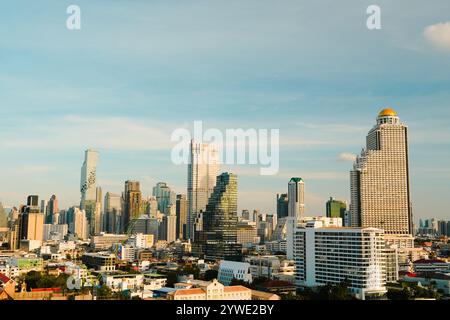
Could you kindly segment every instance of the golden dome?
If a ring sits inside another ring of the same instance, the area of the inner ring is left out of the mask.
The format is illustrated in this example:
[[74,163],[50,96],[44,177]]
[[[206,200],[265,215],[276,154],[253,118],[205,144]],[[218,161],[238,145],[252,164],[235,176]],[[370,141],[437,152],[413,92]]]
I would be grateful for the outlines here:
[[390,108],[385,108],[387,109],[383,109],[379,114],[379,117],[392,116],[397,116],[397,112],[394,110]]

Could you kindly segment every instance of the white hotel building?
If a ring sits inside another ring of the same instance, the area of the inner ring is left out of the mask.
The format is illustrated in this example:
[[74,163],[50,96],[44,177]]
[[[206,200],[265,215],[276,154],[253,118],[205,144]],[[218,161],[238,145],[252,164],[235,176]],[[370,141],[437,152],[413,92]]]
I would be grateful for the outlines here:
[[386,281],[383,250],[386,244],[383,238],[383,230],[375,228],[350,228],[330,226],[327,217],[299,224],[295,230],[294,243],[294,256],[296,268],[295,275],[295,282],[297,286],[315,287],[323,285],[340,283],[346,279],[350,282],[350,289],[358,298],[363,299],[368,295],[380,295],[386,293]]

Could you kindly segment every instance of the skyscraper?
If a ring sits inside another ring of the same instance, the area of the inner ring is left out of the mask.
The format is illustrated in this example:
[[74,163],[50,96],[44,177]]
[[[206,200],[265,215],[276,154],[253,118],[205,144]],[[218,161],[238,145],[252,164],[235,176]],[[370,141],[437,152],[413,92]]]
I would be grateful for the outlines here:
[[140,183],[137,181],[125,181],[125,190],[123,195],[123,199],[124,209],[122,215],[123,219],[122,228],[122,232],[126,232],[132,221],[139,218],[141,213],[141,205],[142,197],[140,189]]
[[36,240],[43,241],[43,236],[44,214],[40,213],[40,209],[37,195],[30,195],[27,199],[27,206],[23,207],[19,216],[19,240]]
[[73,216],[73,220],[69,224],[69,231],[80,239],[86,239],[88,236],[88,220],[87,220],[85,211],[77,207],[72,207],[74,208],[71,208]]
[[343,223],[345,219],[345,214],[347,209],[347,205],[346,202],[334,199],[331,196],[330,198],[326,203],[326,216],[332,218],[338,217],[342,218]]
[[376,124],[369,132],[366,139],[366,147],[357,158],[350,174],[351,182],[351,202],[350,209],[352,226],[383,228],[385,235],[406,236],[412,235],[413,231],[410,191],[408,155],[408,127],[401,122],[396,112],[391,109],[384,109],[379,113]]
[[[59,222],[59,211],[58,200],[55,194],[50,199],[47,204],[47,209],[45,219],[45,224],[58,224]],[[42,208],[42,204],[41,202],[41,206]]]
[[300,219],[304,217],[304,193],[305,185],[303,179],[296,177],[292,177],[288,184],[288,215],[286,219],[286,251],[288,259],[293,259],[294,253],[294,231]]
[[119,232],[120,223],[120,219],[122,212],[122,203],[120,195],[108,192],[107,192],[105,196],[104,212],[103,223],[103,231],[110,233],[115,233]]
[[196,143],[192,140],[190,145],[190,149],[188,169],[188,177],[187,198],[188,204],[187,239],[194,239],[194,230],[195,220],[200,211],[205,209],[209,198],[214,189],[219,169],[219,155],[216,147],[212,144],[200,143]]
[[164,216],[165,221],[165,225],[167,229],[166,232],[166,238],[165,240],[169,243],[174,242],[177,238],[177,220],[175,206],[173,205],[169,205],[168,209],[168,213]]
[[81,209],[84,209],[85,203],[87,201],[96,201],[96,173],[99,155],[97,151],[96,151],[90,149],[85,151],[85,159],[81,171],[80,189],[81,195]]
[[286,194],[277,194],[277,214],[278,218],[283,218],[288,216],[288,195]]
[[304,205],[305,207],[304,198],[304,191],[305,187],[303,179],[295,177],[290,180],[288,187],[288,216],[296,219],[297,220],[304,216]]
[[186,239],[187,216],[187,200],[186,195],[180,194],[178,194],[176,198],[176,206],[177,228],[177,237],[180,239]]
[[203,216],[203,230],[196,235],[195,244],[197,255],[204,255],[205,259],[210,261],[219,260],[229,260],[240,261],[242,257],[242,246],[237,243],[237,225],[238,221],[237,210],[237,176],[232,173],[223,173],[217,177],[217,183],[210,198]]
[[158,210],[164,214],[168,214],[168,206],[171,205],[175,205],[176,199],[176,193],[172,191],[171,190],[167,183],[163,182],[158,182],[156,186],[153,189],[153,196],[155,197],[158,204]]

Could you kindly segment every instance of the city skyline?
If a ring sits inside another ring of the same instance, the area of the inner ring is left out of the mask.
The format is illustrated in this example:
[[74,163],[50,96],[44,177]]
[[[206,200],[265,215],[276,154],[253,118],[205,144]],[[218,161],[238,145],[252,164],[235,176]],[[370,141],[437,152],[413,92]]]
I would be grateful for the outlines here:
[[[393,107],[409,127],[411,191],[414,222],[427,217],[448,218],[450,138],[448,102],[450,98],[449,52],[429,37],[438,24],[447,21],[445,1],[436,1],[426,6],[379,1],[383,14],[383,27],[380,31],[369,32],[365,25],[365,3],[350,1],[348,5],[326,10],[320,5],[290,1],[279,7],[274,1],[241,3],[219,1],[204,8],[198,3],[177,4],[136,2],[132,9],[123,0],[104,6],[83,1],[78,2],[84,15],[82,28],[77,34],[65,28],[65,5],[44,1],[20,6],[29,19],[22,21],[8,3],[0,17],[10,28],[2,34],[1,48],[9,64],[2,63],[0,78],[2,100],[0,142],[3,153],[0,179],[7,182],[0,186],[0,200],[6,206],[19,205],[30,194],[39,194],[40,199],[49,199],[54,194],[58,197],[60,209],[79,204],[79,171],[84,150],[92,148],[100,152],[97,180],[104,192],[121,193],[125,180],[140,180],[143,195],[148,196],[158,181],[166,181],[176,193],[186,194],[186,167],[170,163],[170,132],[179,127],[190,128],[195,120],[202,120],[207,128],[280,128],[280,171],[276,176],[260,177],[258,168],[253,166],[225,167],[220,172],[231,171],[239,176],[238,211],[258,209],[270,213],[276,213],[276,193],[287,193],[287,182],[292,177],[302,177],[308,186],[305,196],[305,215],[325,215],[325,204],[329,197],[350,202],[349,177],[353,157],[365,146],[364,137],[372,127],[379,111],[386,107]],[[32,153],[33,157],[23,157],[24,149]]]

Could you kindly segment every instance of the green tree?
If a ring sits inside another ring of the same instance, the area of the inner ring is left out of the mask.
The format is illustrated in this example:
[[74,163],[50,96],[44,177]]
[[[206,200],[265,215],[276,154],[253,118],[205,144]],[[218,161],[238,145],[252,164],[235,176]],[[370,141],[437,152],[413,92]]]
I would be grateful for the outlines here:
[[104,299],[108,299],[112,297],[112,292],[110,288],[104,284],[103,285],[97,288],[96,291],[97,299],[101,299],[100,300]]
[[218,275],[218,271],[216,270],[210,269],[205,272],[204,279],[206,281],[210,281],[214,279],[217,279]]

